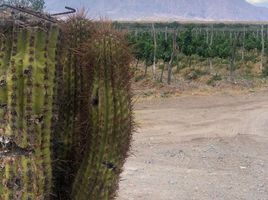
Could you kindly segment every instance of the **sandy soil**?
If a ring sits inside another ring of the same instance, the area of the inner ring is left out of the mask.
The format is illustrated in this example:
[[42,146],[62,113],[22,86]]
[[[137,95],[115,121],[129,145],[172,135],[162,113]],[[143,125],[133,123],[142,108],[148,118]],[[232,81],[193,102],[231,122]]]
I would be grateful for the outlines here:
[[152,100],[136,104],[136,118],[140,128],[134,136],[132,156],[127,161],[121,180],[118,200],[236,200],[268,200],[268,91],[238,95],[191,96],[185,97]]

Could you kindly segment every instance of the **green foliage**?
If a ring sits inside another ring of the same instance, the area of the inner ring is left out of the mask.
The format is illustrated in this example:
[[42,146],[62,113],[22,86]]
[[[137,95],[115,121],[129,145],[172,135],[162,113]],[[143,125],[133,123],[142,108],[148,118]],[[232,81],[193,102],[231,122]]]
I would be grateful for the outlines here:
[[194,54],[195,48],[194,44],[195,45],[192,33],[192,27],[188,28],[182,35],[182,43],[181,48],[183,53],[187,56],[192,56],[190,55]]
[[256,49],[261,50],[261,41],[260,37],[258,40],[252,33],[247,33],[245,39],[245,49],[249,51],[252,50]]
[[195,46],[196,50],[195,53],[200,56],[206,58],[210,57],[211,55],[211,49],[209,45],[204,39],[201,35],[199,36],[195,39]]
[[249,36],[246,38],[245,49],[250,50],[254,50],[252,49],[256,48],[255,42],[256,44],[256,39],[252,37]]
[[169,36],[166,41],[164,38],[163,39],[164,35],[160,35],[159,40],[157,52],[158,58],[161,59],[166,63],[170,60],[172,51],[172,38]]
[[[3,0],[2,3],[11,4],[9,5],[17,6],[28,7],[36,11],[43,11],[43,10],[45,7],[45,1],[43,0]],[[0,2],[1,4],[1,0]]]
[[149,66],[153,64],[153,48],[154,50],[153,40],[150,34],[151,33],[144,32],[146,33],[139,33],[137,36],[132,34],[128,36],[128,40],[131,45],[132,45],[134,50],[133,51],[134,55],[137,60],[143,60],[147,66]]
[[[244,56],[244,61],[248,61],[247,56],[252,55],[252,51],[260,54],[261,48],[261,37],[259,31],[257,36],[256,30],[260,29],[259,25],[237,25],[213,24],[213,37],[212,35],[212,31],[208,31],[212,24],[193,24],[187,25],[176,23],[165,24],[157,23],[155,25],[157,37],[157,53],[156,58],[165,62],[171,61],[170,60],[173,49],[173,32],[177,29],[177,35],[176,40],[179,51],[179,53],[187,57],[191,57],[195,54],[204,59],[213,58],[221,58],[225,62],[229,62],[230,56],[232,56],[234,48],[236,52],[234,55],[235,59],[242,59],[238,52],[244,51],[244,54],[249,53]],[[152,64],[153,60],[153,36],[151,33],[151,26],[148,24],[131,24],[123,23],[125,24],[116,23],[122,29],[126,26],[128,29],[135,30],[128,34],[128,38],[133,47],[135,56],[138,59],[143,61],[148,65]],[[177,63],[183,57],[176,55],[174,62]],[[265,31],[265,47],[268,46],[267,34]],[[245,37],[242,37],[244,26],[246,31]],[[253,55],[254,59],[250,61],[256,61],[256,55]],[[265,48],[266,54],[268,50]],[[236,44],[234,47],[234,40]]]

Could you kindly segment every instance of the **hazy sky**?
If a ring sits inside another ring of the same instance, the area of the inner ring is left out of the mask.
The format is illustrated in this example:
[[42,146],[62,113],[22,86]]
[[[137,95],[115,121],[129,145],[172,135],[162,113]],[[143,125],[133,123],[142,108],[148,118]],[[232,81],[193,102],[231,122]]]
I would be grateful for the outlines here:
[[[45,0],[47,8],[47,10],[52,11],[58,11],[63,9],[62,6],[62,5],[66,5],[76,7],[82,7],[90,0]],[[245,0],[253,4],[259,5],[262,6],[268,7],[268,0]],[[108,2],[110,1],[108,0],[107,0]]]

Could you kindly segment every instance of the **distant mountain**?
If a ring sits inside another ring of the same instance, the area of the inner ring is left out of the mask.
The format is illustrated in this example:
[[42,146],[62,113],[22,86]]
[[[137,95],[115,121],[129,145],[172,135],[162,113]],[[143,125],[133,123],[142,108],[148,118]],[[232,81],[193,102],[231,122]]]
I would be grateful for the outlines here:
[[88,12],[89,17],[97,19],[103,17],[115,20],[205,20],[238,21],[268,21],[268,8],[258,7],[251,4],[244,0],[76,0],[78,1],[70,0],[65,4],[61,1],[47,0],[47,9],[53,11],[57,11],[61,9],[66,5],[77,8],[84,7]]

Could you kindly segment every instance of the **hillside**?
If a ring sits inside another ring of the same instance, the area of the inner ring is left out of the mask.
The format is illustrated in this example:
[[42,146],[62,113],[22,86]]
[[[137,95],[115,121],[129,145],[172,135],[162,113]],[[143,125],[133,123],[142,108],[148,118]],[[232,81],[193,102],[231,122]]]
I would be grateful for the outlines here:
[[69,1],[65,2],[59,1],[56,3],[52,0],[47,0],[47,9],[52,12],[61,10],[66,5],[71,6],[76,8],[83,7],[88,11],[88,15],[92,18],[96,18],[105,17],[114,20],[215,20],[230,21],[234,20],[239,21],[259,21],[259,20],[263,21],[268,20],[268,9],[266,8],[255,6],[243,0],[166,0],[108,0],[88,0],[87,3],[80,1]]

